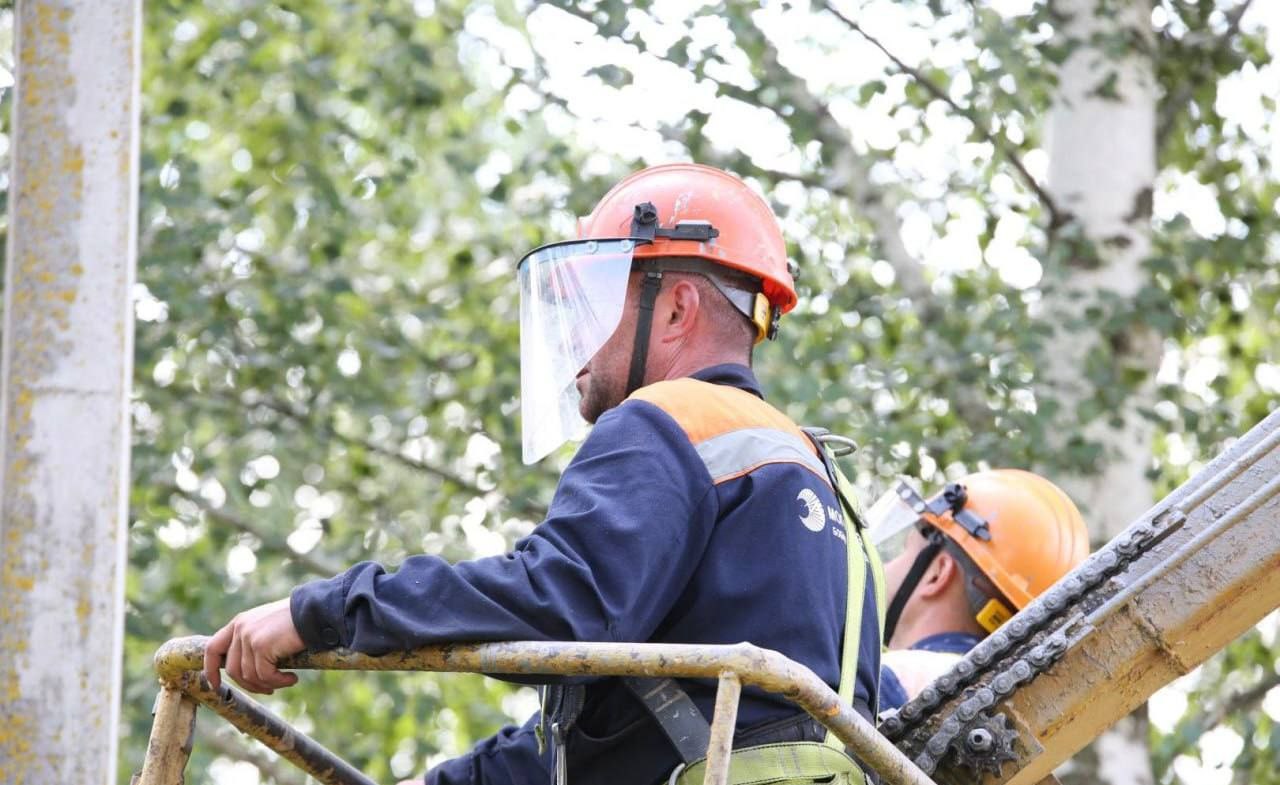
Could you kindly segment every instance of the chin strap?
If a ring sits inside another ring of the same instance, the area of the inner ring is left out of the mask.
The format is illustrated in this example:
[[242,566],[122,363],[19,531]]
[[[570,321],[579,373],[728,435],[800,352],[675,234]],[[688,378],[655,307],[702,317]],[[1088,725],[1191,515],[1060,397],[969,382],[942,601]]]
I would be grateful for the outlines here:
[[643,385],[649,340],[656,299],[660,289],[662,278],[662,272],[658,270],[650,270],[645,272],[639,303],[639,309],[630,370],[624,397],[629,396]]
[[941,536],[931,537],[925,547],[919,552],[906,576],[894,595],[887,611],[885,619],[884,642],[887,646],[894,634],[902,612],[930,565],[943,548]]

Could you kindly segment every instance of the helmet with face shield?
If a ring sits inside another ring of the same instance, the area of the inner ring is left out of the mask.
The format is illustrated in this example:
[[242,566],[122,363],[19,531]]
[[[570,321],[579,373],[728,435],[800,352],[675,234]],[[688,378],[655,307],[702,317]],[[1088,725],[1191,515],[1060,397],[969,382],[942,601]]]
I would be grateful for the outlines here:
[[518,265],[521,300],[521,377],[523,456],[525,463],[536,462],[567,440],[581,434],[587,427],[578,410],[577,374],[613,334],[623,316],[631,273],[644,275],[639,301],[639,317],[626,393],[637,389],[643,380],[651,314],[665,272],[694,272],[706,276],[742,316],[754,324],[758,341],[775,336],[779,317],[793,308],[797,298],[780,227],[768,204],[742,180],[721,170],[694,164],[672,164],[652,167],[630,175],[609,191],[588,217],[579,220],[577,239],[541,247],[527,254]]
[[910,532],[918,532],[925,541],[892,600],[886,615],[885,641],[890,639],[904,607],[933,559],[945,549],[960,563],[966,579],[966,595],[974,620],[989,633],[1088,557],[1088,530],[1072,500],[1053,483],[1029,471],[1002,469],[972,473],[927,500],[903,480],[886,493],[867,511],[870,534],[886,563],[905,554]]

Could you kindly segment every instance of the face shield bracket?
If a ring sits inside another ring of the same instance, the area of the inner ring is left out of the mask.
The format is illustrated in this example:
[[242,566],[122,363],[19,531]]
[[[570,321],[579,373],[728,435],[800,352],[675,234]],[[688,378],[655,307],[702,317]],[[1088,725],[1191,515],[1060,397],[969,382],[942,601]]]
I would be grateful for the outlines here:
[[652,202],[636,204],[630,232],[631,240],[651,243],[658,238],[675,240],[710,241],[719,236],[720,231],[707,221],[680,221],[671,229],[665,229],[659,226],[657,209]]
[[[957,483],[951,483],[929,503],[933,506],[930,510],[936,515],[949,511],[953,520],[972,536],[982,541],[991,541],[991,536],[987,521],[975,513],[965,508],[968,501],[967,489],[964,485]],[[941,506],[942,510],[934,509]]]

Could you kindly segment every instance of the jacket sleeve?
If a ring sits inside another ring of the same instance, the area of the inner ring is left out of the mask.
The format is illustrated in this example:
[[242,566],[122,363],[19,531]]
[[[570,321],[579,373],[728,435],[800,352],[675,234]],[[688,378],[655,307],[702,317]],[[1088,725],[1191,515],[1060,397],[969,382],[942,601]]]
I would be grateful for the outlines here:
[[374,562],[364,562],[335,577],[295,588],[291,600],[292,617],[304,642],[314,651],[342,646],[373,655],[443,642],[510,640],[631,641],[648,639],[688,582],[705,548],[718,512],[711,479],[693,447],[673,419],[648,402],[628,401],[602,416],[560,480],[547,518],[506,555],[451,564],[435,556],[411,556],[392,574]]
[[909,697],[893,669],[886,665],[882,665],[880,672],[878,711],[896,710],[901,708],[908,702]]
[[507,726],[493,736],[478,743],[468,753],[440,764],[429,771],[425,778],[426,785],[545,785],[549,781],[550,753],[545,747],[541,751],[534,731],[542,715],[536,713],[521,727]]

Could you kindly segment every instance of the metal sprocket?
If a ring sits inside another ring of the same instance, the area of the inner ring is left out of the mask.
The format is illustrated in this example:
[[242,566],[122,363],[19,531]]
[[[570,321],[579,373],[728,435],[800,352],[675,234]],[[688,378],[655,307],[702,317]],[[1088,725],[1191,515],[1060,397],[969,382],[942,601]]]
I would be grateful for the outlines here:
[[952,759],[958,765],[969,769],[978,774],[986,772],[999,776],[1004,764],[1019,759],[1012,746],[1018,737],[1018,732],[1009,726],[1008,718],[1003,712],[992,715],[982,713],[969,722],[951,742],[949,750]]

